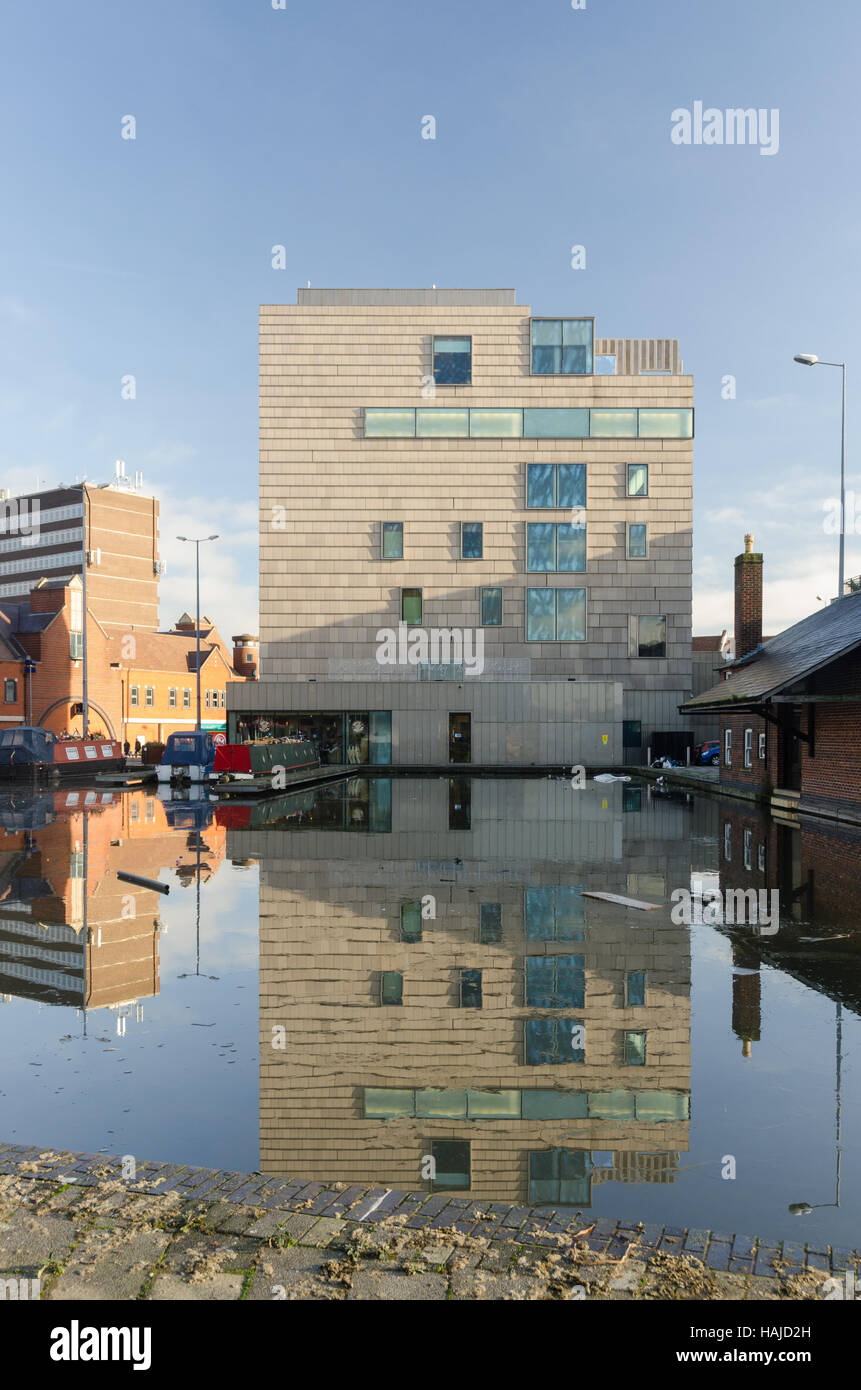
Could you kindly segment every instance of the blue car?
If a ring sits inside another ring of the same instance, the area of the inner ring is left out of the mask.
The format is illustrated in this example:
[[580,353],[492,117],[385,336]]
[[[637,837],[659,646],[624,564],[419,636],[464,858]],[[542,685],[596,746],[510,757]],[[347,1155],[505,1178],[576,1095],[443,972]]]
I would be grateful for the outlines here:
[[710,740],[701,745],[697,753],[696,761],[700,764],[719,766],[720,762],[720,744],[718,740]]

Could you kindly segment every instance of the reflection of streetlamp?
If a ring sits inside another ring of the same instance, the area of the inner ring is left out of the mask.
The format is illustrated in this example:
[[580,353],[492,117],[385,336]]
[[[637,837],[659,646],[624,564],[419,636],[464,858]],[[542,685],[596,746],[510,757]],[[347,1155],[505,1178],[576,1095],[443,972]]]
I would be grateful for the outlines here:
[[838,598],[842,599],[844,595],[844,558],[845,536],[845,444],[846,422],[846,364],[823,361],[814,354],[795,354],[794,361],[805,366],[824,365],[839,367],[842,371],[842,423],[841,448],[840,518],[839,565],[839,579]]
[[197,711],[196,724],[196,729],[199,733],[201,729],[201,689],[200,666],[200,607],[199,584],[199,544],[218,539],[218,533],[207,537],[198,539],[181,536],[176,537],[180,541],[194,544],[196,549],[196,672],[197,676],[196,695],[196,707]]
[[834,1202],[813,1204],[804,1202],[790,1204],[788,1208],[790,1213],[797,1216],[810,1214],[817,1208],[840,1207],[841,1134],[841,1071],[842,1029],[842,1005],[837,1001],[836,1008],[836,1186]]

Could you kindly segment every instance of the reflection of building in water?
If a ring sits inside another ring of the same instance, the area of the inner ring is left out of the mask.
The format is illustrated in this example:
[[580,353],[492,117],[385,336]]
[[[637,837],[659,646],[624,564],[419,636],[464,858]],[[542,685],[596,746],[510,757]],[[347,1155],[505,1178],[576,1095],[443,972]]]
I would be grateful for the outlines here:
[[639,914],[583,896],[583,889],[605,890],[666,903],[672,886],[686,881],[689,808],[684,802],[649,805],[650,791],[619,785],[575,791],[565,779],[430,779],[382,780],[391,798],[391,830],[384,834],[344,834],[341,827],[230,832],[229,854],[260,859],[261,1027],[261,1165],[264,1172],[417,1188],[425,1176],[433,1188],[469,1190],[478,1196],[587,1204],[594,1181],[671,1181],[679,1152],[689,1147],[689,932],[671,924],[668,910]]
[[778,891],[780,916],[776,922],[723,925],[720,930],[731,939],[733,950],[733,1028],[747,1057],[761,1033],[759,968],[763,962],[781,969],[803,983],[861,1014],[861,933],[858,929],[858,880],[861,873],[861,829],[801,817],[797,822],[775,820],[748,803],[724,801],[716,804],[718,885],[722,891]]
[[89,1009],[108,1007],[116,1011],[121,1032],[127,1015],[139,1010],[139,1000],[159,993],[158,941],[162,898],[155,890],[117,880],[118,870],[156,879],[163,868],[173,866],[184,886],[194,882],[199,861],[204,882],[224,856],[225,831],[213,824],[203,831],[172,831],[159,798],[139,793],[64,790],[34,797],[18,794],[0,799],[0,942],[0,992]]

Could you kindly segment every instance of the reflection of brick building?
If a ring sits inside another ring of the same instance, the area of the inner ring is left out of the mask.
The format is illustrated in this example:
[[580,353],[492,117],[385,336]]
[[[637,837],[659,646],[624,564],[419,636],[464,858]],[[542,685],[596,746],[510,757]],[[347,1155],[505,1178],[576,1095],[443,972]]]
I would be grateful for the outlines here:
[[[356,833],[374,825],[345,818],[342,830],[231,832],[230,857],[258,856],[261,864],[261,1167],[267,1172],[418,1187],[424,1154],[437,1158],[438,1186],[460,1172],[474,1196],[541,1200],[546,1196],[587,1205],[593,1181],[671,1181],[679,1151],[688,1149],[690,972],[687,929],[674,926],[663,911],[648,914],[633,932],[623,909],[582,897],[583,886],[667,900],[672,885],[686,880],[687,809],[675,804],[650,807],[648,824],[621,786],[574,792],[566,781],[495,781],[457,786],[435,779],[422,784],[376,782],[392,800],[389,833]],[[436,917],[422,919],[420,903],[430,893]],[[582,1048],[572,1028],[583,1025]]]
[[720,718],[721,783],[726,789],[788,809],[861,822],[861,593],[850,594],[814,613],[764,643],[762,639],[762,555],[753,552],[753,537],[747,536],[745,552],[736,558],[736,659],[727,668],[726,679],[681,707],[690,715],[715,714]]
[[[162,897],[154,890],[120,881],[116,875],[120,869],[154,879],[167,867],[174,867],[182,884],[194,883],[198,861],[198,835],[170,830],[159,798],[139,793],[63,790],[49,795],[51,822],[38,830],[7,830],[0,839],[0,991],[84,1008],[117,1007],[159,993],[158,942]],[[223,859],[225,832],[212,824],[203,835],[202,877],[208,876]]]

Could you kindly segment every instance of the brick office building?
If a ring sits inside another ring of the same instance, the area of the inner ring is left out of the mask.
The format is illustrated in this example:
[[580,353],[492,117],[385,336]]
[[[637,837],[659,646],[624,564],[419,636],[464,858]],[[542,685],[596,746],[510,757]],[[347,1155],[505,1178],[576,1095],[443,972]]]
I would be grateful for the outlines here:
[[14,498],[0,493],[0,602],[23,603],[36,583],[42,578],[64,580],[81,573],[85,553],[87,557],[87,607],[107,631],[158,630],[159,579],[163,569],[158,553],[159,500],[119,477],[116,482],[99,486],[85,483]]
[[721,748],[720,782],[726,790],[769,802],[777,808],[861,821],[861,593],[851,594],[814,613],[765,643],[762,639],[762,555],[753,551],[753,536],[747,536],[745,550],[735,561],[735,659],[728,667],[725,680],[681,706],[686,714],[713,713],[719,717]]

